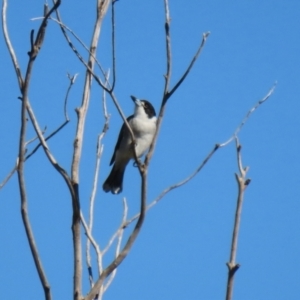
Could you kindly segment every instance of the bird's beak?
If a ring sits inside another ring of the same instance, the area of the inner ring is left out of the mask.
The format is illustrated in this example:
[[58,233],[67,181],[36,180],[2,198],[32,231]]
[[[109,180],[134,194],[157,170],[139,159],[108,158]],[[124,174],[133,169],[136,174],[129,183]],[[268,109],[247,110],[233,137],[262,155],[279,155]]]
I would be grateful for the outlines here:
[[134,96],[131,95],[131,98],[137,106],[141,106],[142,104],[140,100]]

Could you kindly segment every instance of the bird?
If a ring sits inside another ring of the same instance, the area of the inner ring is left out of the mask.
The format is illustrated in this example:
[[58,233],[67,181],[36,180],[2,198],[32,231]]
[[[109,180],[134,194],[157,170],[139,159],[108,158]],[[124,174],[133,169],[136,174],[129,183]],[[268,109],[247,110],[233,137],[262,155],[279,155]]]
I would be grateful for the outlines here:
[[[157,119],[155,110],[152,104],[146,100],[141,100],[132,95],[131,98],[135,105],[134,114],[128,117],[127,120],[134,134],[135,140],[135,148],[137,157],[140,158],[149,148],[153,140],[156,130],[156,123]],[[132,139],[129,131],[125,123],[124,123],[121,128],[115,148],[110,162],[110,166],[114,164],[109,175],[103,184],[103,189],[106,193],[110,192],[113,194],[118,194],[122,192],[123,188],[123,179],[125,170],[128,163],[131,159],[134,159],[134,155],[132,147]]]

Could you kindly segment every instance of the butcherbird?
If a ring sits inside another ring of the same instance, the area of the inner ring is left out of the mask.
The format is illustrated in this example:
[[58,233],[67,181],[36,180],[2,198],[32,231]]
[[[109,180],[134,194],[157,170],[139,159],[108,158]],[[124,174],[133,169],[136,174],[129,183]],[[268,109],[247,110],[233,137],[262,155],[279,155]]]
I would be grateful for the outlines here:
[[[133,96],[131,98],[135,104],[134,114],[128,117],[127,120],[134,134],[136,144],[135,145],[136,153],[138,158],[142,156],[147,151],[151,144],[156,131],[156,113],[154,108],[150,102],[146,100],[140,100]],[[126,167],[129,161],[134,158],[132,147],[132,141],[130,133],[125,123],[124,123],[120,131],[119,135],[110,164],[110,165],[114,164],[112,169],[108,177],[103,184],[103,190],[106,192],[110,192],[113,194],[120,194],[123,188],[123,178]]]

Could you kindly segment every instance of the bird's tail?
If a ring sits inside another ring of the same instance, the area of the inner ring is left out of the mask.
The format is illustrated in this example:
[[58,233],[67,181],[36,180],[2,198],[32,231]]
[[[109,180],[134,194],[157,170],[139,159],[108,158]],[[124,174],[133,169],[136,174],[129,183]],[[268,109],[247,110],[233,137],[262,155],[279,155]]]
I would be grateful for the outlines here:
[[114,194],[120,194],[123,188],[123,178],[126,166],[126,165],[117,167],[116,169],[116,165],[114,165],[108,177],[104,183],[103,186],[103,190],[106,192],[110,192]]

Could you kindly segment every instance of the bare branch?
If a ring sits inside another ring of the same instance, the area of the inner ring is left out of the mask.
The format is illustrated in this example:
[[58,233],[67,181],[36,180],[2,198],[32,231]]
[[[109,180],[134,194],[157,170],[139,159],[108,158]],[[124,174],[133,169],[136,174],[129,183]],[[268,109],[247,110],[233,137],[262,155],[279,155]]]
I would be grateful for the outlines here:
[[[70,120],[67,120],[63,123],[48,136],[45,139],[45,141],[49,140],[51,138],[59,132],[69,121]],[[25,161],[31,157],[42,145],[41,141],[30,153],[26,156]],[[43,135],[43,132],[42,133]]]
[[40,49],[44,40],[45,35],[46,31],[47,22],[49,17],[54,10],[60,5],[60,3],[56,3],[59,5],[55,6],[57,7],[53,6],[52,11],[49,12],[48,5],[46,2],[44,5],[44,18],[42,23],[39,29],[36,39],[35,44],[38,49]]
[[[182,186],[188,182],[199,173],[206,164],[214,154],[220,147],[220,145],[216,144],[203,161],[197,168],[193,173],[183,180],[175,184],[170,186],[163,191],[162,191],[160,195],[148,205],[146,211],[147,211],[155,205],[168,193],[174,189],[175,189]],[[135,216],[125,222],[124,221],[123,228],[125,228],[126,227],[139,217],[139,214],[136,214]]]
[[206,42],[206,40],[210,33],[208,32],[203,34],[203,38],[201,43],[197,51],[187,69],[180,79],[169,92],[169,86],[171,77],[172,63],[171,47],[170,26],[170,16],[168,0],[164,0],[165,8],[165,27],[166,47],[167,67],[167,71],[165,77],[165,83],[162,101],[160,110],[157,121],[157,125],[156,132],[148,153],[145,159],[145,165],[148,165],[150,161],[154,151],[157,139],[160,129],[167,101],[182,83],[185,79],[189,73],[201,52]]
[[35,41],[34,40],[34,30],[31,31],[31,51],[28,53],[30,57],[30,59],[34,60],[38,54],[42,46],[42,44],[44,40],[46,29],[48,19],[53,12],[60,6],[61,2],[61,0],[57,0],[56,2],[50,10],[49,11],[48,6],[46,3],[44,6],[44,17],[42,22],[39,28]]
[[220,145],[221,147],[225,146],[231,142],[237,136],[252,114],[258,107],[267,101],[274,92],[277,84],[277,82],[275,82],[271,89],[269,91],[264,98],[261,99],[249,110],[244,118],[240,124],[239,124],[234,133],[228,140]]
[[160,110],[158,115],[157,122],[156,131],[148,152],[145,158],[145,165],[148,166],[149,164],[155,148],[157,139],[160,129],[165,109],[169,87],[171,76],[172,63],[171,48],[170,25],[170,17],[168,0],[164,0],[165,8],[165,27],[166,49],[166,54],[167,62],[165,80],[164,90]]
[[[39,138],[37,137],[39,136],[35,136],[35,137],[29,140],[25,143],[25,147],[28,147],[26,146],[32,143]],[[43,131],[41,132],[44,134],[47,128],[45,127]],[[26,161],[26,158],[25,159]]]
[[[233,135],[225,142],[221,144],[216,144],[211,152],[210,152],[199,166],[192,174],[182,181],[169,187],[162,192],[149,206],[148,204],[147,210],[153,206],[163,197],[169,192],[175,188],[179,187],[185,184],[193,178],[197,173],[201,171],[201,170],[207,162],[219,148],[221,148],[229,144],[237,135],[248,120],[253,112],[270,97],[273,93],[276,86],[276,82],[269,92],[250,109],[241,123],[236,129]],[[133,218],[126,222],[125,226],[126,226],[130,223],[135,219],[136,219],[138,215],[137,215],[133,217]],[[241,167],[239,169],[242,174],[243,170]]]
[[[97,18],[95,22],[95,25],[92,40],[90,47],[90,53],[88,64],[86,65],[87,69],[85,80],[84,93],[81,107],[77,109],[78,119],[78,123],[75,141],[74,153],[72,167],[72,176],[73,180],[78,181],[78,164],[80,159],[81,153],[83,133],[86,113],[88,108],[90,94],[90,90],[92,79],[93,70],[95,62],[95,55],[101,28],[102,20],[106,12],[108,5],[110,1],[102,1],[98,0],[97,13]],[[68,38],[62,26],[61,27],[67,39]],[[62,21],[59,19],[60,23]]]
[[33,44],[40,49],[42,45],[45,35],[46,28],[48,20],[48,19],[54,10],[56,10],[59,6],[61,2],[60,0],[56,2],[50,11],[49,12],[48,5],[46,4],[44,4],[44,17],[40,26],[34,43]]
[[[81,211],[81,221],[84,228],[87,236],[94,248],[96,252],[98,266],[98,270],[102,270],[102,257],[103,255],[101,251],[100,247],[93,237],[87,224]],[[92,271],[91,264],[88,264],[89,277],[90,276],[92,277]],[[92,281],[92,286],[94,285],[93,282],[93,278],[92,278],[89,280]]]
[[[0,185],[0,190],[6,184],[15,172],[17,169],[17,164],[10,172],[4,180]],[[68,122],[69,121],[66,121],[61,125],[53,132],[47,137],[45,138],[45,142],[46,141],[52,137],[62,129]],[[25,158],[25,161],[31,157],[42,145],[40,142]],[[37,137],[33,139],[36,140],[34,139],[39,138]],[[44,133],[42,130],[42,134]],[[28,142],[25,143],[28,144]]]
[[199,48],[198,49],[191,62],[187,69],[181,78],[175,85],[169,93],[168,91],[168,94],[165,100],[165,101],[172,96],[172,95],[182,83],[185,79],[189,73],[197,59],[201,52],[206,42],[208,35],[209,37],[210,32],[205,32],[207,33],[203,33],[203,36],[202,41]]
[[[23,223],[26,233],[27,238],[38,275],[40,279],[44,292],[46,300],[51,300],[51,295],[50,286],[47,280],[46,275],[41,262],[28,215],[27,210],[27,198],[24,171],[26,148],[26,142],[27,120],[26,112],[29,106],[28,95],[30,81],[34,60],[40,50],[35,47],[32,48],[29,54],[29,58],[24,83],[21,77],[18,67],[17,60],[10,42],[7,31],[6,24],[3,26],[6,36],[7,46],[11,55],[16,72],[22,96],[21,121],[21,128],[19,142],[19,149],[18,166],[17,168],[19,185],[21,202],[21,212]],[[6,23],[6,1],[4,1],[3,8],[4,23]],[[46,17],[39,29],[41,33],[42,28],[47,20]],[[42,43],[42,37],[38,42]],[[41,131],[37,134],[42,136]],[[54,8],[58,7],[59,3]],[[51,12],[54,11],[52,7]]]
[[170,20],[171,22],[169,10],[168,0],[164,0],[165,8],[165,29],[166,45],[167,65],[167,72],[165,76],[165,84],[164,91],[163,104],[161,105],[165,104],[165,100],[164,102],[165,97],[168,93],[169,85],[171,77],[172,64],[171,47],[170,27]]
[[7,26],[6,14],[7,12],[7,0],[3,0],[2,13],[2,27],[5,41],[12,60],[17,77],[19,85],[20,90],[22,89],[23,85],[23,80],[21,72],[15,52],[10,40],[8,31]]
[[[89,55],[99,67],[105,79],[105,82],[107,82],[107,78],[105,76],[105,72],[96,58],[95,51],[88,48],[78,36],[68,27],[61,21],[61,19],[58,9],[56,12],[57,20],[53,18],[50,19],[58,23],[66,40],[67,40],[68,44],[72,50],[78,58],[92,75],[97,83],[105,90],[108,92],[114,90],[110,88],[109,82],[107,85],[101,81],[101,79],[94,73],[93,68],[90,67],[89,63],[85,62],[85,61],[68,36],[67,31],[71,33],[79,43],[83,46],[86,51],[88,51]],[[97,18],[100,18],[101,22],[107,10],[109,4],[111,0],[104,0],[102,1],[98,0],[97,9]],[[113,32],[113,40],[114,38],[114,30]],[[113,53],[113,61],[115,56]],[[55,0],[52,1],[55,3]],[[31,20],[38,19],[36,18]],[[114,48],[113,51],[114,53]]]
[[[70,82],[69,86],[67,90],[64,102],[64,108],[65,122],[63,123],[55,130],[48,136],[45,139],[45,141],[49,140],[51,138],[59,132],[70,120],[67,113],[67,103],[69,94],[72,87],[75,82],[77,75],[71,76],[68,73],[68,77],[70,81]],[[32,156],[39,148],[42,144],[41,141],[26,157],[25,160],[26,160]]]
[[[119,255],[121,246],[122,239],[123,237],[124,229],[118,231],[118,239],[116,247],[115,257],[117,257]],[[122,224],[126,221],[128,213],[128,208],[126,200],[126,198],[123,198],[123,213]],[[116,268],[111,274],[106,283],[103,290],[106,291],[112,282],[115,277],[117,270]]]
[[[71,181],[67,173],[58,163],[51,152],[48,146],[37,121],[29,101],[27,101],[26,105],[29,116],[33,126],[39,138],[42,147],[45,152],[46,156],[55,169],[60,173],[65,180],[67,184],[72,195],[74,196],[74,193]],[[54,135],[56,133],[64,126],[66,122],[63,124],[55,131],[48,137],[48,139]],[[26,158],[28,159],[32,154],[32,153]],[[35,149],[32,151],[36,151]]]
[[[69,92],[70,92],[71,85],[74,84],[75,79],[77,74],[75,74],[72,78],[73,83],[71,84],[70,85],[67,91],[67,94],[65,98],[65,108],[64,106],[65,115],[66,119],[64,123],[63,123],[49,135],[45,138],[45,141],[49,140],[51,138],[59,132],[69,121],[68,114],[67,116],[66,106]],[[0,185],[0,189],[7,183],[17,169],[17,164],[11,171]],[[42,145],[41,141],[30,153],[26,155],[25,160],[26,162]],[[33,139],[25,143],[25,146],[32,142],[34,140],[40,137],[38,137],[38,136]],[[45,130],[40,132],[42,133],[43,135],[46,129],[43,129]]]
[[18,174],[19,184],[21,199],[21,211],[23,222],[30,247],[31,251],[40,280],[44,290],[46,300],[51,300],[50,286],[47,280],[37,248],[31,226],[27,211],[27,200],[25,180],[24,175],[25,149],[25,144],[26,126],[27,122],[26,117],[26,107],[28,104],[28,98],[27,94],[29,81],[28,82],[29,75],[31,71],[32,65],[33,60],[31,58],[28,66],[28,70],[26,76],[25,83],[23,91],[22,112],[22,118],[20,138],[19,155]]
[[[92,193],[90,199],[89,217],[89,221],[88,226],[89,232],[92,232],[93,224],[94,206],[95,198],[97,190],[98,182],[98,178],[100,166],[100,161],[103,151],[103,145],[101,145],[102,137],[103,139],[104,134],[100,134],[98,137],[97,148],[97,154],[96,165],[93,184]],[[90,241],[91,240],[87,239],[86,249],[86,253],[88,268],[92,270],[92,267],[90,257]],[[100,266],[99,264],[99,275],[102,270],[102,265]],[[98,260],[102,260],[102,256],[98,257]],[[95,251],[97,252],[97,256],[102,254],[99,252]],[[91,278],[90,279],[90,283],[92,283]],[[93,284],[91,284],[92,288]]]
[[112,56],[113,68],[112,77],[113,77],[112,81],[112,85],[110,89],[111,93],[114,89],[116,80],[116,64],[115,47],[115,11],[114,6],[116,2],[116,0],[112,0],[112,6],[111,4],[112,10],[112,25],[111,23],[112,29]]
[[64,110],[65,118],[68,122],[69,120],[69,118],[67,112],[67,104],[69,93],[72,87],[75,82],[76,78],[77,78],[78,74],[76,74],[72,76],[68,73],[67,76],[70,81],[69,88],[68,86],[67,92],[65,97],[64,106]]
[[[83,215],[81,212],[81,217],[82,223],[86,231],[87,236],[90,241],[95,249],[97,256],[99,273],[103,272],[102,271],[102,260],[105,254],[108,250],[116,238],[118,238],[118,240],[116,248],[116,259],[120,253],[120,249],[123,235],[124,231],[122,225],[126,220],[128,213],[128,208],[127,203],[125,197],[123,200],[123,215],[121,225],[113,236],[108,243],[108,245],[101,251],[99,246],[91,234],[90,230],[87,224],[84,219]],[[116,271],[116,270],[117,269],[113,270],[105,286],[101,285],[98,289],[98,292],[96,288],[95,294],[97,295],[97,299],[102,299],[103,294],[109,286],[111,283],[115,275]],[[90,268],[89,273],[92,274],[91,270]],[[94,284],[92,284],[93,288]]]
[[136,224],[133,231],[129,237],[125,245],[119,254],[114,260],[101,274],[99,278],[90,292],[85,296],[84,300],[93,300],[98,295],[99,291],[102,286],[104,281],[122,262],[128,254],[136,239],[140,231],[144,221],[146,212],[146,207],[147,185],[147,168],[145,168],[141,174],[142,178],[141,198],[141,202],[140,215]]
[[[116,248],[115,257],[117,257],[118,256],[120,252],[121,244],[124,232],[124,228],[123,228],[122,224],[126,221],[128,213],[128,207],[127,202],[125,196],[123,199],[123,215],[121,224],[116,232],[111,238],[105,249],[103,249],[102,253],[103,257],[104,255],[108,250],[116,238],[118,238]],[[104,286],[103,284],[100,288],[98,296],[98,300],[101,300],[105,291],[106,291],[112,282],[116,274],[117,270],[117,267],[111,274],[108,278],[108,279]]]
[[[95,63],[95,56],[97,48],[103,17],[105,16],[110,0],[102,1],[98,0],[97,5],[97,16],[96,18],[89,52],[93,55],[89,55],[86,73],[81,106],[76,110],[77,114],[78,120],[74,144],[74,149],[71,170],[71,177],[74,187],[76,187],[76,197],[72,199],[73,211],[72,231],[73,235],[74,261],[74,285],[73,290],[74,296],[74,300],[78,300],[81,299],[82,288],[81,284],[82,270],[81,240],[80,225],[80,204],[78,191],[79,181],[79,165],[81,157],[86,116],[89,104],[92,81],[93,71]],[[67,35],[62,26],[61,28],[67,40],[68,39]],[[60,22],[59,13],[57,16]]]
[[241,146],[238,141],[238,137],[235,137],[236,144],[237,160],[238,167],[240,174],[235,174],[236,179],[238,186],[238,194],[234,225],[232,237],[231,251],[230,256],[230,260],[227,264],[228,270],[228,275],[226,295],[226,300],[231,300],[232,298],[234,279],[235,272],[239,269],[240,265],[236,261],[237,246],[239,229],[244,195],[244,191],[249,184],[251,179],[246,179],[246,175],[248,168],[244,168],[242,165],[241,152]]
[[[103,105],[103,112],[105,119],[105,123],[102,132],[98,136],[97,147],[96,164],[92,191],[90,199],[89,220],[88,229],[91,234],[92,230],[93,224],[94,208],[94,204],[97,191],[99,171],[100,169],[100,162],[103,150],[102,140],[108,129],[109,125],[109,116],[107,112],[106,101],[106,93],[103,89],[102,101]],[[91,286],[93,288],[92,268],[90,256],[90,241],[91,240],[87,239],[86,250],[86,256],[89,274],[89,278]],[[98,263],[98,269],[99,275],[102,271],[102,258],[104,254],[101,254],[96,248]],[[109,74],[107,74],[106,78],[109,79]]]
[[[105,72],[104,70],[95,56],[91,53],[89,49],[74,31],[67,26],[59,20],[52,17],[48,19],[51,20],[55,22],[60,26],[63,33],[71,49],[82,63],[84,64],[87,69],[89,69],[88,65],[87,64],[68,36],[66,32],[68,31],[82,46],[88,53],[92,56],[104,77],[105,81],[107,81],[107,78],[105,78]],[[39,17],[37,18],[32,18],[31,20],[38,20],[44,17]],[[107,85],[108,89],[112,89],[109,83]],[[98,77],[98,81],[99,81],[103,82]],[[58,18],[60,18],[59,13],[58,11]],[[95,74],[92,75],[97,77]]]
[[124,228],[124,224],[126,221],[126,220],[128,213],[128,208],[126,200],[126,198],[123,198],[123,216],[122,221],[119,227],[115,233],[113,234],[105,248],[104,247],[103,252],[102,250],[103,255],[108,251],[115,240],[118,237],[122,235],[121,232],[122,232]]
[[[17,164],[10,172],[0,185],[0,189],[4,187],[4,186],[9,180],[15,172],[17,169]],[[48,140],[60,131],[69,121],[67,120],[55,130],[48,136],[45,139],[46,142]],[[40,143],[25,157],[25,161],[31,157],[42,145],[42,143]],[[41,133],[43,134],[44,132],[42,131]],[[29,142],[25,143],[28,144],[28,143]],[[37,138],[39,138],[38,136]]]
[[13,175],[17,169],[18,167],[18,158],[17,161],[14,167],[5,178],[0,185],[0,191],[10,179]]
[[52,298],[49,284],[44,271],[40,257],[38,252],[30,222],[28,214],[27,205],[27,201],[25,189],[25,181],[21,179],[21,177],[22,173],[18,170],[19,172],[18,171],[20,185],[21,199],[21,210],[22,218],[27,237],[30,247],[31,252],[33,257],[38,274],[44,290],[45,298],[47,300],[51,300]]

